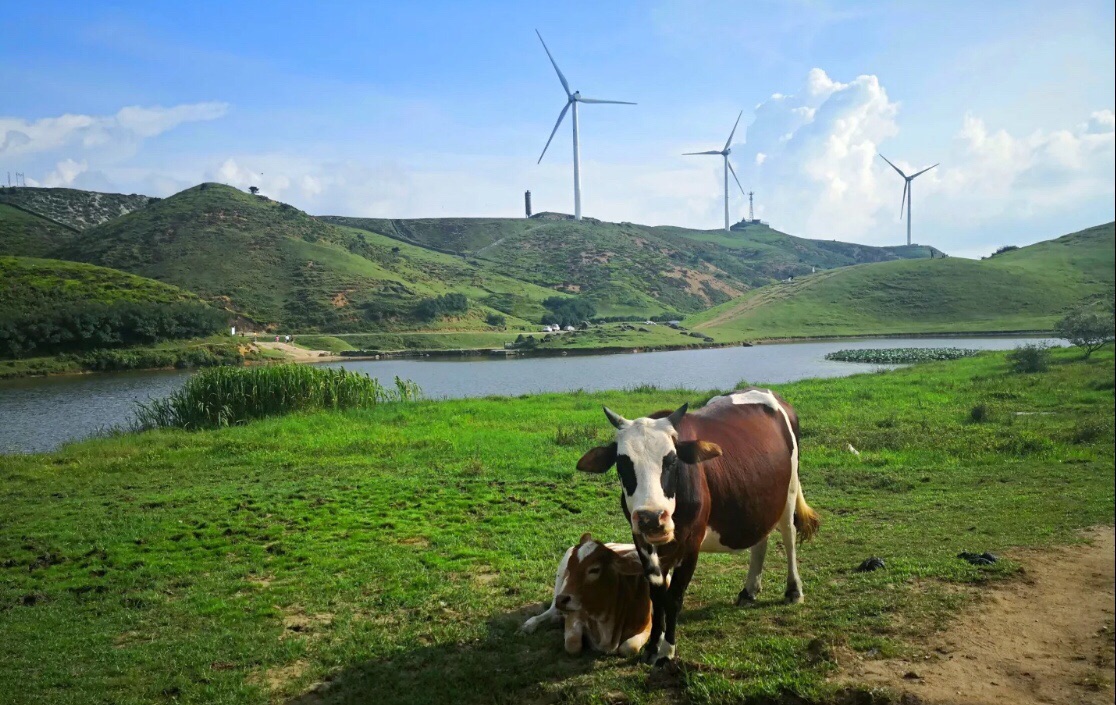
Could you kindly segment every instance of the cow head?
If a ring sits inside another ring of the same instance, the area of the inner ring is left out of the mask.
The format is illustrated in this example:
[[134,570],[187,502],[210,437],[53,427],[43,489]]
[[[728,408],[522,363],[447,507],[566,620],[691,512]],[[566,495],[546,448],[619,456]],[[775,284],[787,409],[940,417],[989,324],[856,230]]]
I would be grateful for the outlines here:
[[579,460],[577,468],[585,472],[602,473],[615,463],[624,488],[625,504],[630,511],[633,534],[641,535],[651,545],[667,544],[674,539],[674,513],[682,463],[695,464],[720,456],[722,451],[716,444],[698,440],[679,441],[677,436],[688,407],[684,405],[673,412],[657,414],[650,417],[627,420],[605,407],[605,415],[617,430],[616,441],[609,445],[592,449]]
[[566,580],[562,592],[555,597],[555,606],[562,612],[586,611],[591,614],[600,613],[615,605],[618,583],[622,576],[641,576],[643,571],[639,558],[634,552],[629,556],[622,556],[605,545],[592,539],[591,534],[585,533],[570,556],[567,566]]

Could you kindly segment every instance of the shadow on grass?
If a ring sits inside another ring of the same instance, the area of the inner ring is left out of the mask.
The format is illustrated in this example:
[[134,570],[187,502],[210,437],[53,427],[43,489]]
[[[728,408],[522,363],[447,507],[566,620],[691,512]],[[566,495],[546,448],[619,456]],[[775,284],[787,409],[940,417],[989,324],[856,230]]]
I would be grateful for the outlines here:
[[576,657],[568,655],[563,650],[561,629],[542,629],[534,635],[517,635],[516,630],[525,618],[541,612],[543,607],[531,606],[488,619],[486,636],[478,641],[408,649],[386,658],[353,663],[310,691],[287,701],[287,705],[336,705],[356,703],[451,703],[458,705],[473,703],[551,702],[559,698],[560,682],[594,670],[594,663],[601,659],[615,660],[618,665],[627,661],[613,657],[584,654]]

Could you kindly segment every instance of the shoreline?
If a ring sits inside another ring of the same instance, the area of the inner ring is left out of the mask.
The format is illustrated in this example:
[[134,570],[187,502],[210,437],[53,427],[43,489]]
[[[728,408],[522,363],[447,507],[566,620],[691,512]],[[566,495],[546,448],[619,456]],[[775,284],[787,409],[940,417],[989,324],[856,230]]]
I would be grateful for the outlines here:
[[[304,352],[284,359],[264,360],[245,360],[243,365],[280,364],[321,364],[342,362],[432,358],[447,359],[473,358],[496,359],[515,359],[519,358],[612,355],[716,349],[845,340],[884,339],[895,340],[929,338],[950,338],[1049,337],[1054,332],[1046,330],[1017,330],[1013,331],[969,332],[871,333],[845,335],[759,338],[749,340],[681,345],[611,346],[584,348],[523,349],[519,350],[484,348],[398,350],[394,351],[359,350],[336,353],[322,350],[300,349]],[[71,370],[52,372],[0,375],[0,382],[12,380],[97,374],[119,372],[165,371],[181,368],[171,367],[151,367],[125,370]]]

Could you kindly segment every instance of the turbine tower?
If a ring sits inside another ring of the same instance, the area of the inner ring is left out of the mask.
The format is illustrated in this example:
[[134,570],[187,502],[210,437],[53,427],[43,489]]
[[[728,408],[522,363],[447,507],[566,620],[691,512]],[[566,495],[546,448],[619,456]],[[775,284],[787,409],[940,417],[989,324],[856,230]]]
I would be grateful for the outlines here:
[[617,104],[636,105],[632,102],[595,99],[582,97],[579,91],[571,92],[568,82],[556,63],[540,33],[536,30],[539,37],[567,96],[567,102],[560,113],[557,121],[537,163],[540,163],[568,110],[572,107],[572,130],[575,220],[582,220],[581,201],[580,159],[579,138],[578,103],[597,104]]
[[902,218],[904,206],[906,207],[907,219],[907,246],[911,245],[912,241],[911,234],[911,182],[917,177],[941,164],[937,163],[918,172],[910,176],[906,174],[881,154],[878,155],[893,168],[905,181],[903,194],[901,198],[901,205],[900,218]]
[[692,153],[684,153],[684,155],[719,155],[723,157],[724,184],[724,227],[725,231],[730,231],[729,203],[729,187],[728,176],[731,171],[733,177],[741,191],[742,195],[746,195],[728,158],[731,151],[730,145],[742,115],[742,110],[738,115],[737,120],[722,150],[715,150]]

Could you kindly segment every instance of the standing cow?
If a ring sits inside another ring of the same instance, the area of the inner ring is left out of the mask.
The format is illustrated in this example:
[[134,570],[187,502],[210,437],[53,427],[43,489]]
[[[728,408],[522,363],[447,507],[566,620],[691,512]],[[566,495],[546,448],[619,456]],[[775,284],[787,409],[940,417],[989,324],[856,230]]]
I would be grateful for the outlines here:
[[751,603],[757,594],[770,531],[779,528],[789,563],[785,601],[798,604],[803,598],[795,551],[796,533],[804,540],[813,535],[820,523],[817,514],[805,503],[798,477],[798,419],[792,407],[770,390],[749,388],[711,399],[703,408],[687,415],[687,406],[628,421],[605,407],[604,412],[617,431],[615,442],[588,451],[576,465],[583,472],[602,473],[615,464],[623,486],[622,507],[631,527],[644,571],[650,584],[653,615],[650,636],[641,656],[646,663],[661,664],[675,657],[676,622],[700,552],[738,551],[752,548],[748,574],[736,604]]

